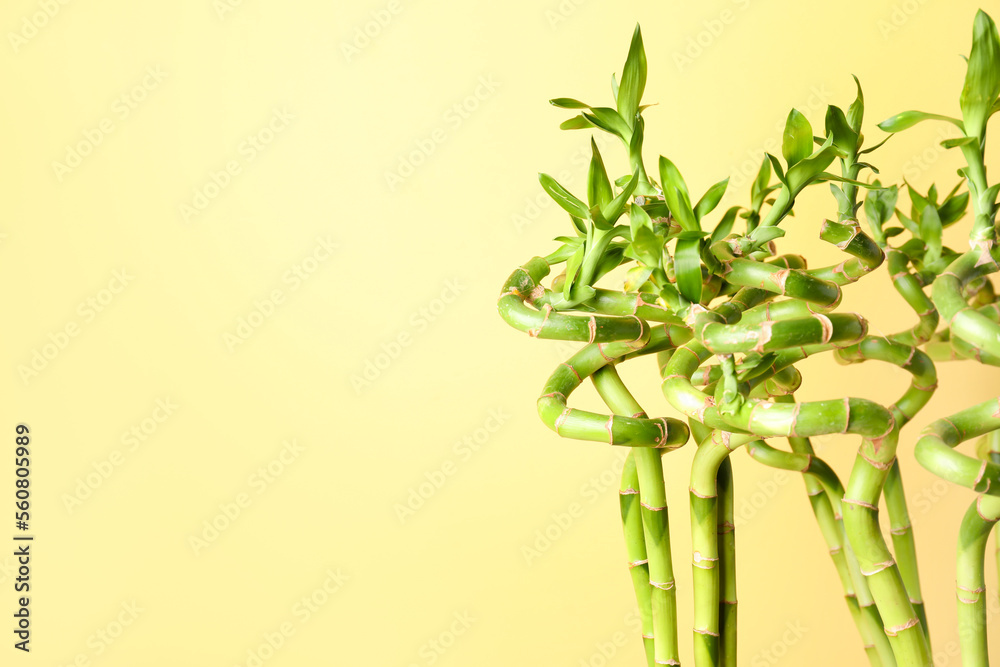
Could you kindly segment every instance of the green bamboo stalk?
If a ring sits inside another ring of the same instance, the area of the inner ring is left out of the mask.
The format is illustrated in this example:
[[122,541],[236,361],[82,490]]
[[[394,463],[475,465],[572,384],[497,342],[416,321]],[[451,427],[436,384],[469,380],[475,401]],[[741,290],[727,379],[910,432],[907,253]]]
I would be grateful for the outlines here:
[[632,449],[624,462],[619,497],[629,569],[640,613],[642,636],[648,667],[655,667],[654,639],[649,572],[644,533],[639,505],[639,480],[635,460],[636,449]]
[[638,316],[618,317],[593,314],[587,315],[573,315],[557,312],[547,303],[539,310],[527,306],[545,294],[541,281],[550,271],[549,263],[543,258],[536,256],[514,271],[505,283],[498,299],[498,310],[502,318],[512,327],[539,339],[555,339],[593,343],[605,343],[626,341],[641,342],[648,335],[649,325]]
[[[886,667],[895,666],[895,659],[888,641],[888,637],[884,634],[882,621],[846,536],[843,522],[841,505],[844,489],[838,478],[828,491],[814,475],[804,474],[807,494],[843,586],[848,607],[862,638],[865,651],[871,665]],[[793,452],[811,457],[816,456],[808,438],[794,438],[787,438]],[[754,448],[754,452],[760,452],[761,448]]]
[[966,667],[989,667],[988,651],[986,595],[984,568],[986,545],[990,532],[1000,519],[1000,498],[981,494],[967,511],[960,528],[958,545],[957,588],[959,634],[962,653],[962,664]]
[[[720,538],[719,490],[720,468],[734,449],[755,440],[755,436],[744,436],[714,429],[709,438],[700,444],[691,467],[691,483],[689,492],[692,527],[692,564],[695,601],[694,626],[695,667],[717,667],[723,655],[720,651],[720,638],[722,634],[721,613],[727,602],[735,602],[735,581],[732,582],[731,595],[723,595],[720,556],[720,542],[727,551],[731,546],[732,573],[735,573],[735,542]],[[726,644],[730,654],[735,654],[735,622]],[[735,604],[726,614],[732,613],[735,621]],[[725,523],[726,511],[720,520]],[[728,482],[723,474],[723,484]]]
[[897,250],[890,249],[887,254],[887,264],[891,279],[896,290],[917,314],[918,322],[915,326],[907,330],[888,337],[893,341],[909,345],[920,345],[927,342],[935,332],[939,321],[939,315],[933,303],[923,290],[923,283],[908,269],[909,259],[904,253]]
[[929,647],[931,642],[925,606],[922,595],[917,562],[917,553],[903,487],[903,483],[898,460],[896,460],[890,469],[885,484],[884,492],[890,521],[890,532],[895,556],[909,599],[915,610]]
[[1000,428],[1000,400],[991,399],[947,417],[937,420],[927,427],[917,443],[914,452],[917,461],[923,466],[945,480],[988,495],[1000,496],[1000,464],[975,458],[954,450],[961,443]]
[[853,256],[836,265],[805,271],[809,275],[842,286],[855,282],[880,266],[886,256],[872,238],[863,232],[857,220],[848,220],[841,222],[826,220],[821,227],[820,238],[834,245]]
[[[670,417],[654,419],[617,415],[604,415],[567,407],[568,397],[584,380],[616,358],[637,350],[633,343],[594,344],[586,346],[557,368],[549,378],[537,403],[539,415],[544,423],[561,436],[635,447],[676,448],[687,442],[688,432],[686,424]],[[655,331],[666,340],[674,330],[670,324]]]
[[[639,483],[641,519],[646,545],[653,629],[655,664],[680,665],[678,642],[676,598],[676,587],[672,569],[670,546],[667,501],[660,453],[654,449],[633,449]],[[607,365],[594,374],[593,381],[598,393],[613,412],[645,417],[644,411],[628,391],[613,365]]]
[[773,293],[807,301],[829,309],[835,308],[840,302],[842,297],[840,287],[835,283],[814,277],[803,270],[782,268],[748,259],[737,258],[726,262],[722,276],[731,284],[761,289]]
[[720,581],[720,664],[724,667],[737,667],[737,590],[736,543],[733,472],[730,459],[726,458],[721,463],[717,477],[718,494],[719,496],[717,525]]

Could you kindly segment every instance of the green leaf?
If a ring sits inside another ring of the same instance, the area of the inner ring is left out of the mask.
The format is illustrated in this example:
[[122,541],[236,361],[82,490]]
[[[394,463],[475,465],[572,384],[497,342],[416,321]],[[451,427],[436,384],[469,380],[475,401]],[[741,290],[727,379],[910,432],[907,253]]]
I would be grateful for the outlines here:
[[539,180],[543,188],[557,204],[573,216],[584,219],[588,219],[590,215],[588,207],[581,201],[570,193],[553,178],[545,173],[539,173]]
[[[642,147],[644,135],[644,120],[640,117],[636,117],[629,145],[629,157],[630,169],[634,172],[645,173],[644,167],[642,161]],[[646,184],[638,194],[651,195],[655,194],[655,189]]]
[[904,232],[904,229],[901,227],[890,227],[884,229],[883,232],[884,237],[888,239],[889,238],[896,236]]
[[853,130],[843,112],[839,107],[833,105],[829,105],[827,111],[825,122],[827,134],[834,137],[833,144],[849,155],[853,155],[857,151],[859,135],[857,131]]
[[601,258],[597,266],[593,280],[596,283],[602,277],[622,264],[625,259],[624,251],[625,247],[620,244],[613,244],[605,253]]
[[886,143],[890,139],[895,135],[889,134],[881,141],[877,144],[865,149],[859,151],[857,155],[864,155],[872,152],[880,147]]
[[586,129],[595,127],[593,123],[586,119],[582,114],[569,119],[560,124],[559,128],[563,130],[567,130]]
[[608,132],[620,137],[623,141],[628,141],[631,136],[631,126],[625,122],[615,109],[604,107],[591,108],[591,113],[584,112],[582,115],[595,126]]
[[605,207],[613,198],[613,191],[600,153],[595,140],[591,137],[592,157],[589,168],[587,197],[590,208],[596,206]]
[[672,215],[684,230],[700,230],[698,221],[691,206],[686,184],[679,171],[673,163],[665,157],[661,156],[659,160],[659,169],[664,196]]
[[949,149],[966,145],[977,143],[977,139],[973,137],[960,137],[956,138],[952,138],[941,141],[940,145],[946,149]]
[[846,194],[837,186],[832,183],[830,185],[831,191],[838,203],[838,211],[845,212],[850,211],[852,205]]
[[884,224],[892,218],[898,196],[898,187],[894,185],[888,188],[880,188],[869,191],[864,203],[865,216],[871,229],[875,240],[884,242],[886,236],[882,230]]
[[919,227],[912,219],[904,214],[897,207],[895,211],[897,217],[903,225],[912,235],[917,236],[920,234]]
[[779,160],[774,156],[766,152],[766,156],[774,170],[774,173],[782,184],[787,186],[787,182],[785,174]]
[[942,224],[936,208],[932,206],[926,206],[922,211],[920,217],[920,234],[921,238],[927,245],[927,257],[924,262],[933,262],[940,258],[942,249]]
[[860,135],[864,112],[864,101],[863,94],[860,82],[856,76],[852,75],[856,83],[857,91],[856,99],[850,106],[847,113],[847,122],[854,132]]
[[581,245],[567,261],[565,270],[566,276],[562,293],[565,298],[569,298],[573,286],[580,268],[583,262],[585,251],[585,246]]
[[980,9],[975,16],[972,49],[969,57],[966,77],[960,97],[960,105],[967,130],[966,135],[982,140],[985,131],[986,121],[993,105],[1000,95],[1000,38],[993,20]]
[[799,192],[812,182],[832,163],[836,156],[837,150],[832,144],[831,136],[820,149],[811,155],[802,159],[788,169],[786,179],[792,200],[797,196]]
[[727,237],[732,231],[737,215],[742,207],[734,206],[727,210],[720,221],[716,226],[713,231],[710,238],[710,244],[713,244]]
[[549,103],[558,108],[571,109],[587,109],[591,108],[591,105],[582,102],[571,98],[555,98],[549,100]]
[[700,239],[682,239],[677,241],[674,257],[674,266],[677,286],[682,296],[692,303],[700,303],[703,284],[702,280],[700,246]]
[[644,284],[648,281],[653,269],[646,266],[639,265],[631,268],[627,271],[623,283],[623,291],[627,293],[637,291]]
[[602,212],[601,207],[596,205],[590,208],[589,213],[590,218],[596,229],[604,231],[612,229],[614,226],[614,222],[606,219]]
[[647,73],[647,63],[640,28],[638,23],[635,28],[627,58],[623,70],[621,83],[616,96],[618,112],[630,127],[634,126],[634,121],[645,86]]
[[876,187],[869,183],[867,183],[854,179],[847,178],[828,172],[822,172],[816,176],[816,182],[836,181],[850,184],[868,189]]
[[907,183],[911,203],[911,217],[916,220],[919,220],[924,208],[930,205],[929,200],[915,190],[909,183]]
[[651,229],[644,227],[639,227],[634,234],[631,246],[635,254],[643,264],[651,268],[660,268],[662,260],[663,242]]
[[585,236],[587,233],[587,227],[583,220],[571,214],[570,216],[572,221],[573,225],[579,233]]
[[729,181],[729,177],[717,183],[710,187],[698,202],[694,209],[695,218],[699,221],[706,215],[715,209],[721,199],[724,195]]
[[782,148],[782,154],[789,168],[812,153],[813,136],[812,128],[805,116],[793,108],[787,118],[783,135]]
[[634,239],[639,228],[644,227],[652,231],[653,227],[653,223],[651,218],[647,212],[639,205],[634,204],[629,207],[629,221],[632,234]]
[[616,77],[615,73],[612,73],[611,77],[612,91],[612,98],[616,100],[618,99],[619,91],[619,84]]
[[615,223],[624,211],[629,199],[637,186],[639,181],[638,171],[632,175],[632,176],[623,189],[614,199],[601,209],[604,218],[611,224]]
[[881,122],[877,126],[884,131],[893,133],[903,131],[924,120],[940,120],[952,123],[964,131],[963,122],[952,117],[911,110],[899,113]]
[[770,160],[765,156],[760,167],[751,188],[751,193],[752,205],[754,210],[759,210],[767,193],[768,185],[770,181],[771,171]]
[[960,195],[950,197],[943,202],[942,206],[938,208],[938,213],[943,228],[946,227],[960,220],[965,214],[969,201],[969,193],[965,192]]

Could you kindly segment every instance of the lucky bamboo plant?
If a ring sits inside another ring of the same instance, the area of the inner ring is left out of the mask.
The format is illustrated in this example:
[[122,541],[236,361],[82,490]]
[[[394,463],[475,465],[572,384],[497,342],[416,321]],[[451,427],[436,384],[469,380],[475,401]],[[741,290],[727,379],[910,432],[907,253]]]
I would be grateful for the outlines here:
[[[936,362],[962,358],[1000,367],[1000,304],[989,276],[1000,269],[995,222],[1000,183],[989,183],[984,157],[987,124],[1000,105],[1000,38],[992,18],[981,11],[976,16],[965,81],[959,96],[961,118],[908,110],[877,124],[887,136],[879,143],[866,145],[862,87],[846,110],[830,104],[821,136],[794,108],[786,119],[780,158],[766,153],[749,191],[749,204],[714,214],[727,189],[728,178],[694,198],[675,162],[660,155],[652,177],[643,158],[646,60],[640,29],[636,27],[620,80],[611,77],[614,106],[596,106],[566,97],[550,100],[558,108],[580,111],[560,127],[599,130],[619,138],[631,171],[612,181],[594,139],[585,196],[574,195],[545,173],[539,176],[541,186],[569,216],[572,234],[555,238],[559,247],[516,268],[504,285],[497,306],[505,322],[534,338],[580,342],[584,346],[553,371],[536,403],[541,420],[560,436],[629,447],[619,492],[628,566],[640,612],[647,665],[679,665],[677,603],[662,457],[692,440],[697,448],[688,479],[669,482],[689,485],[694,599],[694,663],[697,667],[736,666],[737,617],[733,474],[729,456],[740,447],[762,465],[803,473],[810,502],[871,666],[931,667],[931,648],[897,447],[914,446],[918,462],[939,477],[980,493],[961,523],[956,576],[963,666],[988,665],[984,569],[987,537],[1000,518],[1000,399],[991,400],[930,424],[918,437],[908,428],[937,389]],[[869,157],[889,136],[925,120],[953,124],[958,135],[941,143],[965,157],[959,182],[943,197],[934,185],[925,193],[879,174]],[[852,396],[805,402],[794,398],[802,379],[796,363],[820,353],[849,365],[873,360],[894,365],[912,376],[909,388],[889,406]],[[819,237],[845,253],[836,265],[810,268],[801,254],[779,253],[777,243],[800,193],[816,186],[830,189],[837,212],[819,226]],[[887,336],[870,336],[863,315],[839,311],[843,290],[886,263],[894,289],[916,313],[917,324]],[[617,373],[618,365],[654,354],[662,377],[662,392],[677,417],[649,417]],[[845,481],[815,453],[809,438],[834,433],[860,436],[857,458]],[[568,407],[570,394],[589,378],[608,408],[606,415]],[[965,220],[971,202],[969,250],[959,252],[943,244],[942,230]],[[884,496],[890,522],[889,541],[880,528],[877,512]],[[980,437],[973,454],[959,452],[958,444]],[[598,286],[609,275],[624,282],[618,289]],[[909,214],[899,209],[904,188],[910,201]]]

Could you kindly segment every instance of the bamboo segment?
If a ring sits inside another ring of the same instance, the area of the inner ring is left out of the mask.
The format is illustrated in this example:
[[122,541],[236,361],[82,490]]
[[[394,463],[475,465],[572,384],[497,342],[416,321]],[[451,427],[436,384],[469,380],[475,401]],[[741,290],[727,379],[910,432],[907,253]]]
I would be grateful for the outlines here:
[[621,484],[619,492],[620,506],[625,538],[629,569],[640,614],[643,641],[648,667],[655,666],[654,637],[648,562],[642,520],[639,507],[639,480],[635,460],[635,449],[628,454],[623,467]]
[[[645,539],[645,549],[648,560],[648,580],[650,591],[655,664],[679,665],[676,595],[676,587],[672,568],[666,495],[660,453],[651,449],[633,449],[639,485],[641,522]],[[594,386],[613,412],[637,415],[645,414],[624,385],[613,366],[605,366],[593,376]]]
[[958,543],[957,591],[959,631],[963,667],[989,666],[988,651],[986,593],[984,568],[986,545],[990,532],[1000,519],[1000,498],[982,495],[969,508],[961,525]]

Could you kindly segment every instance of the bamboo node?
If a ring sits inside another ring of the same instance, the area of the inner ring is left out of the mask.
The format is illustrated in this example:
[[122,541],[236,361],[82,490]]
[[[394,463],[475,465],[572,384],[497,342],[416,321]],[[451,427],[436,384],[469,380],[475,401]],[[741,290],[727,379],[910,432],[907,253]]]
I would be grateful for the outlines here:
[[[895,455],[890,461],[886,462],[878,461],[867,456],[861,451],[859,449],[858,455],[874,468],[881,470],[887,470],[891,468],[895,459]],[[872,439],[874,444],[876,439]],[[881,441],[881,438],[877,439]]]
[[632,568],[640,566],[648,563],[648,559],[644,559],[642,560],[638,560],[629,562],[628,565],[629,569],[634,569]]
[[582,383],[582,379],[579,373],[574,366],[567,362],[562,362],[561,366],[562,365],[567,367],[572,373],[576,379],[578,384]]
[[694,632],[699,634],[717,637],[719,637],[719,633],[710,631],[711,630],[706,629],[694,628]]
[[665,506],[653,506],[644,502],[640,502],[641,506],[646,509],[652,511],[662,511],[668,508]]
[[877,513],[879,509],[874,505],[864,501],[851,499],[844,497],[841,502],[844,504],[854,505],[862,507],[873,511]]
[[559,430],[564,424],[570,413],[571,413],[572,409],[567,407],[560,414],[555,421],[554,425],[556,434],[560,435]]
[[906,623],[885,628],[886,634],[891,637],[894,637],[906,630],[919,625],[919,619],[914,617],[908,620]]
[[872,576],[876,574],[892,567],[897,563],[891,558],[888,560],[880,563],[876,563],[873,565],[874,569],[866,571],[864,568],[859,568],[862,574],[866,576]]
[[619,491],[619,495],[634,495],[639,494],[639,491],[630,487],[629,488],[621,489]]
[[589,336],[588,343],[592,343],[595,341],[597,329],[596,316],[591,315],[588,322]]
[[669,590],[675,587],[675,581],[661,582],[655,582],[650,579],[650,585],[661,590]]

